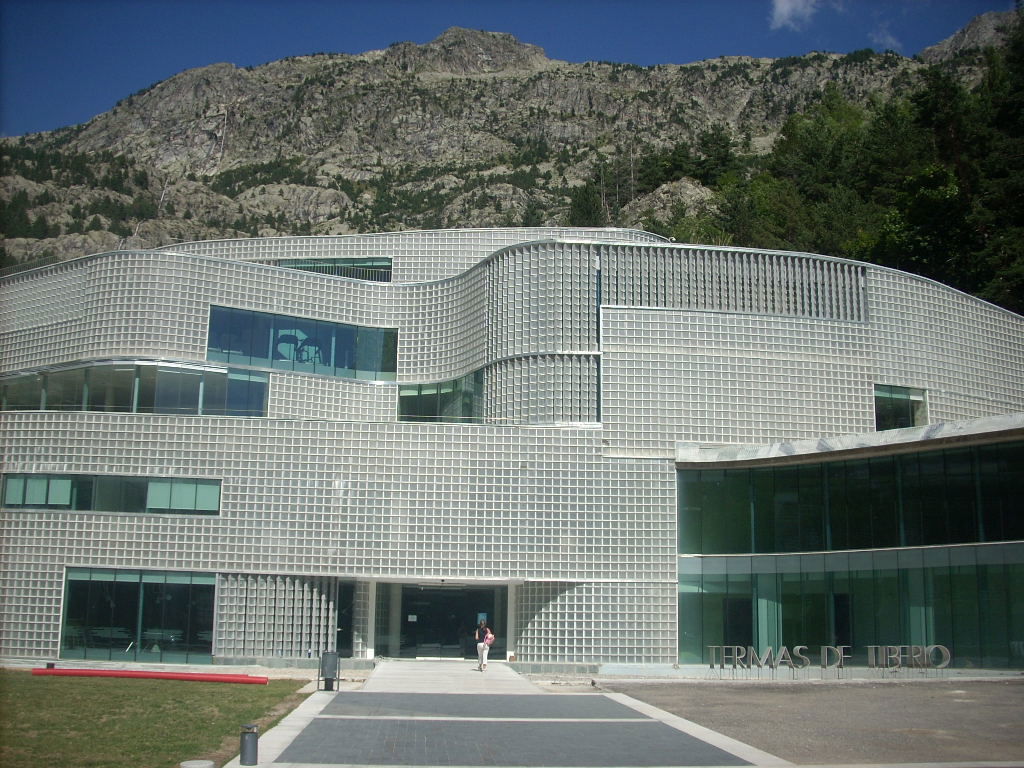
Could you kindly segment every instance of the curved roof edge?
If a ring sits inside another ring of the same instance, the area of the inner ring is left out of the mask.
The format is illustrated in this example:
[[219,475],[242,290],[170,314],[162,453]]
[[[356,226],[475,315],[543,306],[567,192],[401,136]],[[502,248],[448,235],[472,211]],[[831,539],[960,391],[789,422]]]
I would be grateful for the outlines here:
[[740,445],[708,446],[683,442],[676,442],[675,463],[688,468],[716,468],[756,464],[773,465],[811,462],[861,455],[874,455],[940,448],[945,445],[1003,441],[1024,439],[1024,413],[1012,413],[963,421],[937,423],[924,426],[867,433],[795,440],[761,445]]
[[550,227],[513,227],[453,228],[414,230],[397,230],[384,232],[362,233],[355,233],[340,235],[282,235],[267,237],[255,237],[221,238],[187,241],[156,247],[148,250],[171,251],[198,244],[262,242],[284,241],[338,242],[366,240],[370,241],[380,239],[398,237],[414,240],[421,237],[451,234],[464,235],[467,239],[473,236],[488,233],[534,232],[537,236],[522,240],[528,242],[537,240],[566,239],[566,235],[559,236],[560,233],[576,232],[591,233],[597,236],[603,233],[616,233],[620,235],[634,235],[636,243],[671,242],[668,238],[643,230],[632,228],[606,227],[584,227],[552,226]]

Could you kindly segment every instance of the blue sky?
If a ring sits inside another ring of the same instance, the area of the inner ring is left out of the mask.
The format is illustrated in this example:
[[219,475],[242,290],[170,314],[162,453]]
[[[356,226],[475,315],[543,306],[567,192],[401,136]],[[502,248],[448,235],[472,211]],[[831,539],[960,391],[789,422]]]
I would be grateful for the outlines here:
[[0,0],[0,135],[12,136],[85,122],[128,95],[186,69],[227,61],[240,66],[257,65],[289,56],[321,52],[358,53],[402,41],[429,42],[451,25],[511,33],[522,41],[542,46],[549,57],[570,61],[606,60],[639,64],[684,63],[725,55],[781,57],[821,50],[843,53],[863,48],[892,49],[909,56],[951,35],[975,16],[990,10],[1012,10],[1013,0]]

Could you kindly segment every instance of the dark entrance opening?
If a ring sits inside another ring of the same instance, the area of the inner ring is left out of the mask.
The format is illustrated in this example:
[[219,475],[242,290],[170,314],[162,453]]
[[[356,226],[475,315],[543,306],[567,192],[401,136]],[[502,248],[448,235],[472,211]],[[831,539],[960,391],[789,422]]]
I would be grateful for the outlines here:
[[496,588],[442,587],[404,585],[402,589],[401,633],[401,656],[406,657],[426,656],[449,657],[474,657],[476,652],[473,634],[480,616],[485,617],[499,637],[503,637],[503,618],[496,616]]
[[354,583],[339,583],[337,603],[337,626],[336,647],[339,657],[346,658],[351,657],[353,653],[353,630],[354,624],[353,615],[354,593]]

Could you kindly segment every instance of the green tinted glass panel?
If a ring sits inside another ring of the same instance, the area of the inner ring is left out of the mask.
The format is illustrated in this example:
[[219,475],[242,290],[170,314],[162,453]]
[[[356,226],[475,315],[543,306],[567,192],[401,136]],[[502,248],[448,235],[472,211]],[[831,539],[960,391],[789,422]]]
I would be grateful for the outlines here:
[[19,506],[23,504],[25,496],[26,476],[7,475],[4,480],[4,503],[8,506]]
[[152,509],[166,509],[170,508],[171,489],[171,480],[150,480],[148,484],[147,504],[147,508]]
[[71,502],[72,479],[69,477],[50,477],[46,503],[49,506],[69,506]]
[[69,509],[84,511],[127,512],[163,511],[172,510],[184,512],[216,512],[219,508],[220,481],[213,480],[174,479],[170,478],[152,479],[134,477],[63,475],[11,475],[4,479],[4,504],[10,506],[26,505],[40,508]]
[[201,481],[196,484],[196,500],[195,509],[202,511],[215,511],[219,510],[220,483],[215,481],[205,482]]
[[[234,335],[231,328],[233,316],[232,311],[222,307],[211,306],[208,333],[208,340],[207,359],[214,360],[232,362],[232,355],[234,355],[236,363],[242,363],[242,344],[241,339]],[[248,358],[243,363],[248,364]]]
[[162,368],[157,370],[157,381],[153,413],[190,415],[199,413],[199,401],[202,372],[190,370],[170,368]]
[[37,506],[42,506],[46,504],[48,484],[48,476],[29,476],[27,480],[25,494],[25,504]]
[[171,491],[171,508],[177,510],[194,510],[196,498],[196,487],[194,482],[183,480],[176,480],[172,482]]
[[359,327],[357,334],[356,365],[356,378],[375,379],[375,374],[381,370],[381,361],[383,345],[383,329]]

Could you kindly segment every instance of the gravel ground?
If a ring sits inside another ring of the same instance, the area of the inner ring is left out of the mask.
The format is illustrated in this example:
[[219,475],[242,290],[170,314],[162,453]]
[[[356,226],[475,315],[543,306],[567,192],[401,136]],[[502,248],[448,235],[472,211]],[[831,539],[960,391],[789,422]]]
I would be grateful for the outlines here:
[[966,681],[800,683],[682,682],[626,682],[600,681],[599,689],[626,694],[794,763],[895,763],[999,761],[1024,761],[1024,680]]

